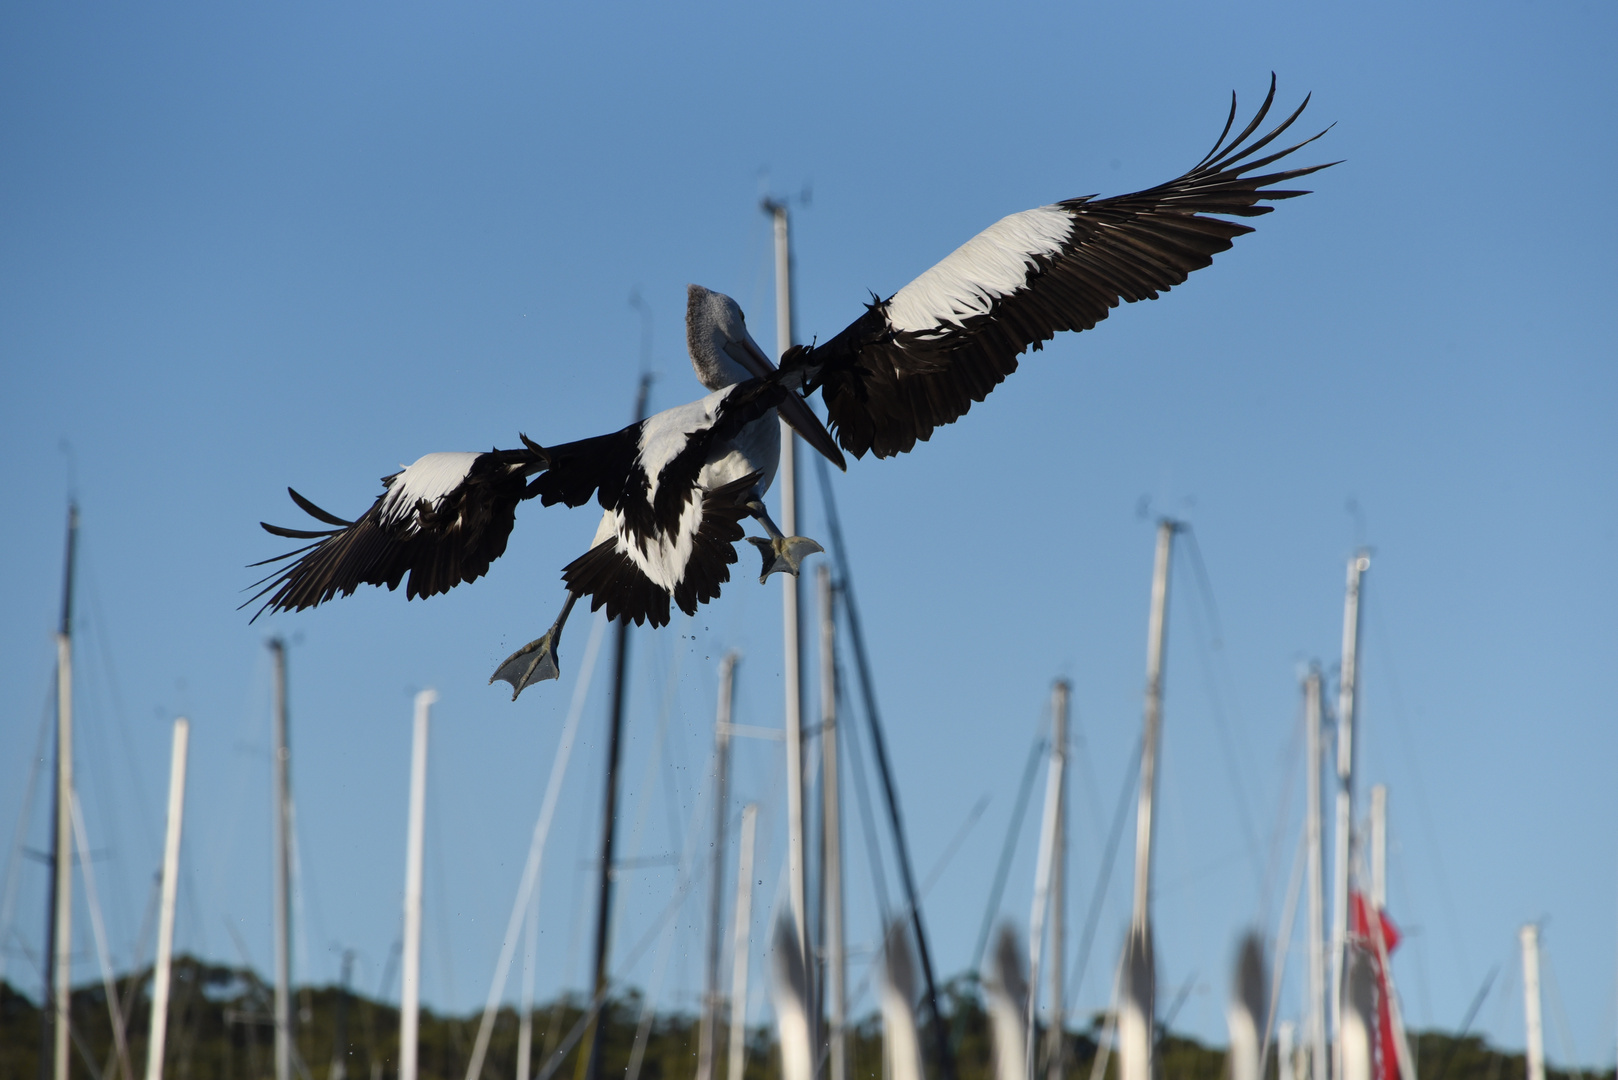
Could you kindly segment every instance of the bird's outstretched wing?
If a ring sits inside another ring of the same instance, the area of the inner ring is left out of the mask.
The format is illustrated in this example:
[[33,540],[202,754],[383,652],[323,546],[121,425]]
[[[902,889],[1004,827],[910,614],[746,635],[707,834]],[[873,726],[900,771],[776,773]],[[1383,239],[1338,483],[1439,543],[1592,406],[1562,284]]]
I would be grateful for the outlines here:
[[1208,155],[1182,176],[1146,191],[1108,198],[1081,197],[1011,215],[984,230],[887,300],[872,303],[862,317],[820,347],[798,347],[783,358],[783,367],[806,371],[805,391],[820,388],[837,441],[853,455],[887,457],[910,451],[938,426],[955,421],[1017,368],[1017,356],[1062,331],[1091,329],[1120,303],[1157,298],[1252,228],[1217,215],[1252,218],[1274,209],[1262,203],[1308,193],[1275,187],[1329,166],[1325,164],[1256,174],[1314,139],[1256,157],[1296,121],[1309,100],[1267,134],[1248,142],[1267,116],[1276,94],[1273,73],[1269,93],[1251,122],[1227,145],[1236,114],[1235,95],[1224,131]]
[[480,577],[505,550],[517,503],[529,496],[527,476],[548,466],[547,452],[531,442],[521,450],[428,454],[399,472],[383,478],[385,491],[361,517],[350,522],[322,509],[289,487],[289,495],[306,513],[332,528],[321,530],[292,529],[261,522],[262,528],[276,536],[315,542],[253,565],[284,564],[254,585],[259,589],[242,607],[264,600],[253,620],[267,611],[301,610],[354,591],[362,584],[384,585],[395,590],[408,573],[407,597],[431,596]]
[[525,437],[523,449],[429,454],[382,481],[386,489],[365,514],[352,522],[327,512],[289,487],[294,502],[329,529],[295,529],[261,523],[270,534],[313,543],[253,565],[278,567],[252,587],[258,590],[242,607],[263,601],[255,613],[301,610],[356,591],[360,585],[406,586],[407,598],[432,596],[481,577],[504,552],[519,502],[533,498],[577,508],[594,498],[623,522],[618,536],[567,568],[566,580],[601,603],[612,597],[609,614],[666,624],[670,597],[686,612],[717,595],[735,555],[728,545],[741,538],[740,521],[756,477],[703,494],[698,483],[710,449],[780,404],[788,377],[777,371],[601,436],[543,448]]
[[332,529],[294,529],[260,523],[272,535],[315,542],[252,566],[282,565],[254,585],[258,590],[242,607],[264,600],[252,619],[266,612],[300,610],[352,593],[362,584],[383,585],[393,591],[405,580],[407,599],[432,596],[481,577],[505,550],[519,501],[540,496],[544,504],[582,505],[600,490],[603,506],[615,501],[626,485],[635,457],[640,424],[610,434],[545,448],[523,436],[523,449],[429,454],[382,480],[385,490],[366,513],[352,522],[325,511],[289,487],[288,492],[300,508]]

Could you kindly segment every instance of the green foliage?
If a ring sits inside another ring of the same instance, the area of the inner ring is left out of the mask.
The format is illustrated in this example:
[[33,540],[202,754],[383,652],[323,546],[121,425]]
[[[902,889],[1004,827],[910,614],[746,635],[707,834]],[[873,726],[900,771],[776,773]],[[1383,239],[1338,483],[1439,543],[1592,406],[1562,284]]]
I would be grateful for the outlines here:
[[[164,1076],[172,1080],[265,1080],[273,1075],[272,991],[254,972],[181,957],[175,960]],[[294,999],[297,1049],[309,1080],[333,1080],[339,1023],[346,1029],[344,1071],[348,1080],[392,1080],[398,1069],[399,1015],[395,1007],[328,986],[298,989]],[[1500,1052],[1475,1035],[1460,1039],[1440,1032],[1421,1032],[1412,1037],[1421,1080],[1526,1080],[1523,1055]],[[943,1007],[961,1080],[993,1080],[990,1028],[975,980],[966,976],[943,986]],[[99,983],[73,991],[73,1080],[125,1080],[118,1063],[105,995]],[[583,998],[567,995],[534,1009],[531,1074],[536,1076],[566,1043],[554,1080],[578,1080],[580,1047],[589,1045]],[[423,1080],[464,1080],[481,1014],[446,1016],[423,1010],[420,1020],[420,1075]],[[42,1017],[37,1005],[7,984],[0,983],[0,1080],[34,1080],[38,1075]],[[696,1071],[697,1019],[687,1013],[654,1013],[647,1028],[639,1080],[691,1080]],[[631,989],[603,1009],[603,1077],[624,1077],[642,1020],[643,998]],[[1160,1043],[1161,1075],[1168,1080],[1224,1080],[1224,1051],[1167,1033]],[[118,980],[117,991],[126,1002],[129,1054],[133,1079],[144,1078],[149,1009],[149,969]],[[880,1021],[873,1015],[858,1020],[849,1032],[850,1080],[882,1080]],[[515,1076],[519,1017],[507,1007],[497,1013],[483,1076],[488,1080]],[[779,1080],[781,1070],[768,1027],[749,1029],[745,1080]],[[1066,1080],[1088,1080],[1097,1048],[1097,1021],[1085,1032],[1063,1032]],[[1549,1069],[1547,1080],[1618,1080],[1613,1071],[1585,1074]],[[722,1025],[717,1037],[721,1076],[729,1036]],[[1106,1068],[1104,1080],[1116,1080],[1115,1058]],[[1272,1059],[1268,1076],[1274,1080],[1278,1071]],[[924,1051],[933,1045],[924,1031]]]

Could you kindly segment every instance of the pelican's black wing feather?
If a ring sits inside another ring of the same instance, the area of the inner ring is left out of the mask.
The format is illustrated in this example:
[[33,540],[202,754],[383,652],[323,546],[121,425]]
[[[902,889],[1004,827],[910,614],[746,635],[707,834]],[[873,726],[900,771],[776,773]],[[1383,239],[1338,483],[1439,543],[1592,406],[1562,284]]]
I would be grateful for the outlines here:
[[301,610],[353,592],[362,584],[384,585],[391,590],[407,579],[407,597],[431,596],[482,576],[505,549],[519,500],[529,497],[527,477],[547,464],[544,451],[533,448],[475,454],[433,454],[382,480],[386,489],[361,518],[347,523],[288,488],[295,503],[318,520],[343,527],[325,531],[292,529],[260,523],[272,535],[318,542],[253,565],[285,564],[255,584],[258,590],[242,607],[264,600],[252,618],[269,611]]
[[1227,144],[1235,112],[1209,155],[1176,180],[1139,192],[1110,198],[1080,197],[1011,216],[989,228],[889,299],[872,304],[861,318],[818,348],[797,348],[783,360],[783,368],[805,370],[805,388],[819,388],[839,444],[859,458],[869,451],[882,458],[909,451],[939,426],[955,421],[1017,368],[1019,354],[1063,332],[1095,327],[1118,303],[1157,298],[1252,228],[1232,219],[1270,213],[1268,202],[1307,193],[1279,186],[1329,166],[1324,164],[1254,175],[1314,139],[1254,159],[1297,120],[1303,105],[1264,136],[1247,143],[1267,116],[1276,92],[1273,74],[1268,98],[1237,138]]

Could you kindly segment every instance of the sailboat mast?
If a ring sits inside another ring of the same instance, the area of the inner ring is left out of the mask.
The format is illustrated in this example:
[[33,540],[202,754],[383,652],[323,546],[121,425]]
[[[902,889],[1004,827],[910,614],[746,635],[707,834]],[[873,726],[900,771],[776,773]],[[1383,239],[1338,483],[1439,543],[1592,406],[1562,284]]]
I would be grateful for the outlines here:
[[79,517],[76,502],[69,505],[62,612],[57,637],[57,696],[56,767],[54,783],[52,857],[53,869],[49,891],[46,964],[46,985],[45,1034],[49,1040],[53,1080],[68,1080],[70,1027],[72,916],[72,863],[73,845],[71,809],[73,794],[72,626],[76,546]]
[[1155,954],[1152,939],[1150,908],[1153,835],[1155,830],[1154,806],[1157,787],[1157,763],[1161,734],[1162,683],[1166,629],[1166,616],[1173,537],[1180,526],[1164,518],[1158,528],[1150,609],[1141,775],[1137,800],[1137,839],[1132,918],[1123,968],[1125,992],[1120,1007],[1120,1076],[1127,1080],[1150,1080],[1155,1074]]
[[274,1048],[276,1080],[292,1080],[292,1019],[290,1001],[291,956],[290,951],[290,765],[286,655],[285,642],[273,637],[269,643],[274,665],[274,700],[272,764],[273,806],[273,908],[275,989],[274,994]]
[[713,1080],[717,1018],[721,995],[719,986],[723,933],[723,896],[725,881],[729,795],[728,784],[734,677],[738,654],[729,652],[722,658],[715,730],[715,789],[714,856],[710,886],[708,940],[705,987],[699,1038],[697,1080]]
[[[618,793],[618,776],[626,701],[630,621],[621,617],[616,625],[613,692],[607,748],[606,777],[603,812],[601,857],[598,869],[598,900],[594,947],[593,996],[601,1001],[590,1026],[586,1055],[582,1061],[584,1080],[600,1080],[604,1017],[607,1011],[604,995],[608,979],[608,959],[613,891],[613,865],[615,856],[616,812]],[[637,422],[645,418],[650,384],[650,375],[641,375],[633,414]]]
[[1064,990],[1066,883],[1067,877],[1067,788],[1065,767],[1069,742],[1068,734],[1071,686],[1065,679],[1054,682],[1052,693],[1052,758],[1062,764],[1056,771],[1056,813],[1051,854],[1049,909],[1049,1014],[1051,1018],[1046,1037],[1047,1080],[1061,1080],[1063,1072],[1065,999]]
[[1538,926],[1526,923],[1520,930],[1523,969],[1527,1052],[1527,1080],[1546,1080],[1541,1012]]
[[147,1059],[146,1080],[161,1080],[166,1038],[166,1026],[170,989],[171,960],[177,889],[177,874],[182,830],[189,729],[188,719],[180,718],[174,722],[171,749],[171,763],[164,854],[161,882],[159,927],[155,964]]
[[1306,1039],[1309,1058],[1309,1080],[1328,1080],[1326,1024],[1327,992],[1326,988],[1322,816],[1322,676],[1318,665],[1311,665],[1305,684],[1305,719],[1307,734],[1307,806],[1306,810],[1308,895],[1308,958],[1309,990]]
[[727,1080],[743,1080],[745,1069],[747,994],[750,952],[751,909],[757,804],[747,803],[742,813],[737,875],[737,889],[734,913],[733,950]]
[[[1043,972],[1046,925],[1052,902],[1052,880],[1059,840],[1065,765],[1065,733],[1054,730],[1057,724],[1065,723],[1065,715],[1059,718],[1053,691],[1053,735],[1047,769],[1047,782],[1037,858],[1029,930],[1029,970],[1025,1014],[1028,1018],[1022,1055],[1029,1080],[1037,1076],[1036,1047],[1037,1010],[1040,978]],[[1062,959],[1058,955],[1051,964],[1059,967]]]
[[829,1038],[829,1080],[848,1080],[846,1021],[847,1002],[841,817],[835,649],[835,595],[829,567],[822,562],[818,573],[821,619],[820,651],[822,836],[824,847],[822,874],[826,936],[825,941],[828,980]]
[[[783,630],[786,758],[788,787],[790,907],[800,952],[807,962],[811,955],[807,917],[807,877],[803,770],[800,589],[796,574],[783,575]],[[775,261],[777,354],[783,356],[793,343],[793,311],[791,283],[790,221],[786,204],[766,199],[762,207],[772,217]],[[796,433],[783,421],[778,479],[780,490],[780,527],[787,536],[797,535]],[[818,1045],[814,1028],[817,1017],[810,1010],[811,1046]],[[811,987],[807,1000],[817,999]]]
[[427,757],[431,706],[436,700],[436,692],[426,688],[415,696],[407,832],[407,856],[403,914],[403,945],[401,991],[399,1080],[417,1080],[419,1055],[419,1013],[424,822]]
[[1153,835],[1155,830],[1154,807],[1157,784],[1157,762],[1161,733],[1162,682],[1170,565],[1174,535],[1178,528],[1176,523],[1166,520],[1159,522],[1151,598],[1144,719],[1144,738],[1137,808],[1137,836],[1132,925],[1137,930],[1149,925]]
[[1353,795],[1356,746],[1354,735],[1356,716],[1361,597],[1363,576],[1369,565],[1369,553],[1361,548],[1349,559],[1344,613],[1342,661],[1339,679],[1336,768],[1338,781],[1334,837],[1332,969],[1333,1030],[1341,1032],[1342,999],[1346,969],[1349,886],[1353,820]]

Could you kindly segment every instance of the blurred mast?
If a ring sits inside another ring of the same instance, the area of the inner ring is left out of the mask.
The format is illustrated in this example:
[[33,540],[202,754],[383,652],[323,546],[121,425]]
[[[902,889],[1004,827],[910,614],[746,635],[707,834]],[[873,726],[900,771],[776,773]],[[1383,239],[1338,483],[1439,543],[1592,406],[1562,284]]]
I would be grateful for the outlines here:
[[1326,981],[1322,820],[1322,677],[1318,664],[1311,664],[1305,687],[1305,716],[1307,747],[1306,810],[1308,897],[1308,965],[1309,987],[1306,1040],[1309,1057],[1309,1080],[1328,1080],[1326,1025],[1327,994]]
[[353,949],[345,949],[341,957],[340,982],[334,1020],[333,1058],[328,1070],[327,1080],[346,1080],[346,1063],[349,1051],[348,1028],[348,1015],[352,994],[352,976],[355,953]]
[[[1025,1013],[1029,1020],[1025,1033],[1024,1061],[1029,1080],[1037,1075],[1036,1047],[1037,1005],[1039,998],[1039,982],[1044,962],[1045,928],[1054,899],[1053,878],[1059,863],[1057,852],[1061,842],[1062,793],[1065,785],[1066,747],[1065,728],[1065,684],[1059,680],[1053,688],[1053,729],[1041,830],[1036,866],[1029,935],[1029,971]],[[1057,1018],[1054,1027],[1060,1032],[1060,1003],[1053,1003],[1052,1011]],[[1050,962],[1058,969],[1062,963],[1059,954]],[[1060,984],[1058,975],[1050,981],[1054,990]]]
[[163,865],[157,951],[155,959],[146,1072],[146,1080],[161,1080],[163,1067],[170,988],[172,943],[177,893],[177,875],[182,831],[188,748],[189,724],[185,717],[174,721],[171,750],[171,764]]
[[[1338,781],[1334,835],[1332,955],[1332,1019],[1334,1032],[1341,1032],[1344,981],[1347,969],[1347,936],[1353,817],[1353,795],[1356,747],[1354,736],[1358,683],[1357,660],[1360,632],[1360,613],[1363,576],[1369,565],[1369,553],[1362,547],[1349,558],[1344,612],[1342,658],[1339,680],[1336,767]],[[1340,1046],[1337,1055],[1338,1076],[1342,1068]]]
[[732,650],[722,658],[715,730],[715,789],[714,854],[710,887],[705,989],[699,1034],[696,1080],[713,1080],[717,1018],[721,997],[719,982],[723,940],[723,899],[729,799],[728,784],[734,677],[738,654]]
[[63,599],[57,644],[57,713],[51,861],[53,868],[48,887],[47,924],[45,959],[45,1007],[41,1008],[42,1030],[41,1076],[49,1060],[54,1080],[68,1080],[71,1017],[72,867],[73,842],[71,809],[73,792],[72,671],[72,623],[77,535],[79,519],[77,504],[70,502],[66,546]]
[[818,574],[821,621],[820,650],[822,839],[824,847],[822,873],[829,1024],[829,1080],[848,1080],[846,1021],[847,1002],[842,847],[835,649],[835,592],[829,566],[822,562]]
[[1155,829],[1154,806],[1157,783],[1157,761],[1161,732],[1162,677],[1166,628],[1166,609],[1173,538],[1179,526],[1166,518],[1158,526],[1150,611],[1142,762],[1137,808],[1137,839],[1132,920],[1132,929],[1146,929],[1150,922],[1150,899],[1153,837]]
[[747,803],[742,812],[737,878],[737,891],[734,914],[733,961],[727,1080],[743,1080],[745,1071],[747,992],[749,966],[753,861],[757,811],[757,804]]
[[1538,926],[1526,923],[1520,930],[1524,986],[1526,1034],[1527,1080],[1546,1080],[1541,1013]]
[[274,996],[274,1048],[276,1080],[291,1080],[293,1053],[290,998],[291,942],[289,903],[290,878],[289,867],[290,833],[290,769],[287,678],[285,642],[277,636],[269,641],[274,666],[274,695],[272,753],[273,816],[272,859],[273,866]]
[[[603,812],[601,857],[598,869],[598,901],[594,948],[593,999],[601,1003],[591,1020],[586,1053],[579,1061],[580,1075],[586,1080],[600,1080],[604,1025],[601,1020],[608,1012],[605,995],[608,978],[608,961],[612,898],[613,863],[615,856],[615,829],[622,728],[624,721],[630,621],[621,617],[616,625],[614,676],[606,766],[606,779]],[[634,409],[634,421],[645,419],[651,374],[641,374]]]
[[401,987],[399,1080],[417,1080],[419,1057],[419,1012],[424,822],[427,757],[431,707],[437,696],[433,690],[426,688],[415,695],[407,830],[407,856],[403,919],[403,954]]
[[1049,1013],[1052,1019],[1046,1034],[1047,1080],[1061,1080],[1066,1045],[1064,1038],[1065,997],[1064,993],[1065,921],[1067,869],[1067,792],[1066,774],[1071,686],[1066,679],[1058,679],[1052,687],[1052,756],[1063,763],[1057,772],[1056,815],[1051,858],[1049,913]]

